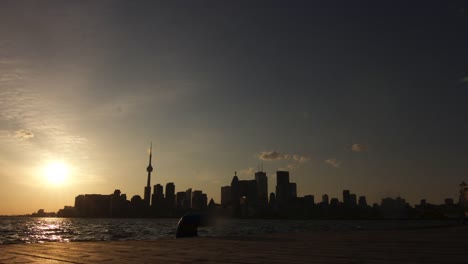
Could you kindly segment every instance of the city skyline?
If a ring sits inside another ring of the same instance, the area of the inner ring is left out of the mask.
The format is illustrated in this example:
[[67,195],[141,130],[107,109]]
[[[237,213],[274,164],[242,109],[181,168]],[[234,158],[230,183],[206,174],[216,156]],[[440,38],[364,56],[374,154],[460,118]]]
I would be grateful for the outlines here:
[[421,198],[436,204],[447,198],[457,198],[459,182],[468,181],[468,115],[468,36],[466,29],[468,15],[466,2],[455,1],[445,5],[438,1],[377,3],[373,1],[354,3],[348,1],[326,2],[214,2],[185,4],[153,2],[42,2],[5,1],[0,11],[0,196],[0,215],[30,213],[40,208],[50,212],[72,204],[77,193],[106,193],[114,189],[124,189],[128,195],[144,195],[144,183],[148,176],[148,157],[145,151],[152,141],[152,183],[176,182],[177,188],[203,190],[218,203],[220,199],[220,187],[231,182],[234,170],[238,172],[239,179],[254,179],[254,173],[262,163],[268,178],[268,190],[275,190],[275,171],[290,170],[291,182],[297,182],[297,196],[328,194],[330,198],[341,197],[341,191],[349,189],[358,194],[365,194],[370,205],[386,197],[403,197],[411,204],[418,204]]

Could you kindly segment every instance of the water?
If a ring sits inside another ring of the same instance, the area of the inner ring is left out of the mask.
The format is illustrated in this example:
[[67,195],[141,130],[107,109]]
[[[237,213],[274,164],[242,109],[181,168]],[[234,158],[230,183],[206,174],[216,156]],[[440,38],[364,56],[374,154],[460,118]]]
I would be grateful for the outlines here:
[[[0,219],[0,244],[26,243],[62,242],[85,241],[134,240],[149,240],[174,237],[178,219],[91,219],[69,218],[45,218],[23,217],[5,217]],[[438,220],[374,221],[367,221],[307,220],[278,220],[246,219],[227,219],[218,221],[211,227],[199,227],[199,236],[218,237],[236,237],[248,235],[258,235],[268,233],[294,232],[324,230],[343,231],[360,229],[369,230],[418,228],[452,225],[457,224],[456,221]]]

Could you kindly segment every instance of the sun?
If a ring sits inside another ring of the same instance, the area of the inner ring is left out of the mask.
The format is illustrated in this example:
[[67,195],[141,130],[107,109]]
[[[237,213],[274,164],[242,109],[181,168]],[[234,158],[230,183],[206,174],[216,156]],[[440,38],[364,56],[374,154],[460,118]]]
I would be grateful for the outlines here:
[[55,185],[62,185],[66,180],[69,174],[69,168],[64,162],[58,161],[54,161],[49,163],[44,167],[44,174],[50,184]]

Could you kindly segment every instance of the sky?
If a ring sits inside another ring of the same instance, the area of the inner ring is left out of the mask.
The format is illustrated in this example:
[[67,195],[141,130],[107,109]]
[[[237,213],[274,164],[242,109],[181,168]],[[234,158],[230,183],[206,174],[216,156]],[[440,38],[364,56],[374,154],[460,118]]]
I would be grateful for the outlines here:
[[[236,170],[240,179],[251,179],[261,163],[267,173],[270,193],[276,186],[275,170],[289,170],[291,181],[297,183],[299,196],[313,194],[317,203],[323,194],[340,198],[343,189],[366,196],[369,203],[380,202],[381,198],[401,196],[414,205],[424,198],[438,205],[446,198],[458,199],[458,184],[468,179],[468,4],[464,1],[190,1],[186,2],[124,1],[1,1],[0,17],[0,214],[26,214],[42,209],[56,211],[66,205],[73,205],[75,196],[94,193],[109,194],[118,188],[130,198],[134,195],[142,195],[146,184],[149,144],[153,143],[153,168],[152,184],[174,182],[177,191],[191,189],[202,190],[219,203],[221,186],[229,185]],[[47,167],[52,163],[62,163],[68,172],[62,183],[49,181]]]

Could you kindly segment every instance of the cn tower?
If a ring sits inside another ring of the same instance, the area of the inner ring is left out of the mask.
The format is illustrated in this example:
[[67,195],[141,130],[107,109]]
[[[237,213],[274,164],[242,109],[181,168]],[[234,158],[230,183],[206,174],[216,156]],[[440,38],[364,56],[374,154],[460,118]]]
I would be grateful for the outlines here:
[[147,184],[144,190],[144,200],[145,204],[149,206],[150,205],[151,187],[151,174],[153,170],[153,168],[151,164],[152,158],[152,143],[151,141],[149,156],[149,164],[147,167],[148,176],[147,177]]

